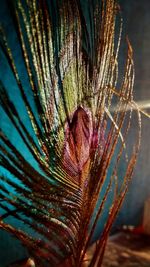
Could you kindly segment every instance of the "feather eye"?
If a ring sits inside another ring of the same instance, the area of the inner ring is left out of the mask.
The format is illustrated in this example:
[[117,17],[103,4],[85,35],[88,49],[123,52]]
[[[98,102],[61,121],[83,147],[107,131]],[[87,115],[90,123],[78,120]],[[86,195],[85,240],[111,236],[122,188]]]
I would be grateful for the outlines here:
[[[113,222],[121,206],[129,185],[138,153],[140,136],[140,113],[137,107],[137,113],[139,128],[137,140],[133,150],[127,159],[128,143],[128,136],[132,117],[133,95],[134,70],[131,45],[128,40],[128,50],[123,79],[119,90],[117,87],[118,83],[118,62],[122,23],[120,18],[120,30],[117,36],[116,21],[119,16],[119,8],[116,0],[88,1],[88,11],[84,10],[83,3],[77,0],[50,1],[22,1],[9,1],[12,19],[28,84],[25,86],[21,76],[12,50],[9,46],[6,32],[1,27],[0,36],[1,52],[8,65],[20,98],[31,126],[26,124],[5,81],[1,78],[0,89],[0,104],[6,123],[10,123],[24,148],[30,156],[29,161],[23,150],[18,145],[16,141],[10,139],[2,125],[0,135],[0,163],[3,169],[7,171],[8,175],[1,175],[0,184],[0,207],[3,211],[0,217],[0,227],[17,237],[27,248],[39,266],[73,266],[80,267],[84,265],[84,261],[88,248],[91,243],[96,226],[106,208],[107,218],[89,266],[101,265],[107,238]],[[20,230],[8,221],[11,215],[21,224]],[[124,173],[120,179],[118,175],[122,162],[124,162]],[[111,203],[109,208],[105,207],[108,199]],[[115,112],[111,112],[115,102]]]

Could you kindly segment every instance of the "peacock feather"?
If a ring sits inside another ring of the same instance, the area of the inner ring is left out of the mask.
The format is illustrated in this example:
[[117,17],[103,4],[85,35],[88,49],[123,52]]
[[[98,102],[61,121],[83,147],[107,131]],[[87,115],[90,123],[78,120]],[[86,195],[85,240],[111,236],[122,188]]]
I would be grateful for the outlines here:
[[[84,266],[86,253],[91,242],[98,221],[101,217],[106,206],[107,200],[111,199],[107,214],[106,222],[96,245],[94,253],[88,266],[101,266],[102,260],[107,239],[113,222],[121,206],[128,188],[136,161],[139,146],[140,132],[140,112],[133,99],[134,68],[132,48],[127,38],[127,53],[122,80],[119,71],[119,51],[122,28],[121,12],[118,4],[115,0],[87,1],[87,10],[81,0],[24,0],[8,1],[9,11],[17,39],[17,44],[24,71],[24,77],[20,71],[19,66],[10,47],[5,27],[1,26],[0,35],[1,58],[5,60],[18,93],[16,103],[13,97],[13,89],[9,88],[7,82],[1,78],[0,87],[0,102],[3,113],[18,137],[12,140],[2,127],[0,134],[0,168],[7,171],[0,178],[0,206],[2,211],[0,215],[0,227],[18,238],[34,258],[37,266],[72,266],[79,267]],[[139,124],[139,131],[133,148],[129,139],[131,121],[135,108],[137,112],[137,124]],[[21,229],[9,221],[9,217],[13,217],[22,224]],[[21,107],[24,111],[26,117],[22,117],[18,102],[21,101]],[[17,140],[22,140],[22,149],[17,144]],[[28,151],[31,157],[26,157],[24,150]],[[124,166],[120,176],[119,171],[123,162]]]

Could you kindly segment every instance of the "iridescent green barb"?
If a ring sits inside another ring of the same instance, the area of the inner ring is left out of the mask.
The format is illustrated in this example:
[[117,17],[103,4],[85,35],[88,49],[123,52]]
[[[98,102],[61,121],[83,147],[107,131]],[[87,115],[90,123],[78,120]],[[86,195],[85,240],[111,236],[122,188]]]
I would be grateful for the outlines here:
[[[139,146],[140,132],[132,152],[127,158],[128,146],[128,136],[132,117],[133,95],[134,70],[131,44],[127,42],[128,49],[123,79],[119,90],[117,86],[119,72],[118,67],[118,58],[122,27],[122,21],[118,4],[115,0],[88,1],[88,10],[86,15],[83,5],[79,0],[23,1],[9,1],[12,18],[22,54],[28,80],[28,86],[31,94],[27,94],[14,59],[13,52],[9,47],[5,31],[1,26],[0,41],[1,50],[8,63],[15,80],[32,126],[36,139],[32,135],[17,109],[15,104],[10,98],[8,91],[2,79],[0,86],[0,105],[34,160],[38,164],[38,168],[29,162],[24,155],[6,135],[2,128],[0,134],[0,165],[14,176],[14,180],[2,174],[0,182],[0,206],[4,211],[0,216],[0,227],[17,237],[28,249],[38,266],[70,266],[79,267],[84,266],[84,260],[99,218],[101,217],[111,191],[113,195],[106,222],[89,266],[101,266],[102,260],[107,239],[113,222],[123,202],[135,165]],[[13,216],[27,227],[20,229],[9,224],[8,216]],[[125,166],[124,173],[118,180],[118,174],[123,159]],[[140,115],[137,107],[138,124],[140,130]],[[120,21],[119,33],[115,21]],[[97,208],[92,223],[90,223],[96,206]],[[30,99],[31,95],[36,109],[33,108]],[[110,112],[115,102],[115,112]],[[14,189],[10,195],[8,186]]]

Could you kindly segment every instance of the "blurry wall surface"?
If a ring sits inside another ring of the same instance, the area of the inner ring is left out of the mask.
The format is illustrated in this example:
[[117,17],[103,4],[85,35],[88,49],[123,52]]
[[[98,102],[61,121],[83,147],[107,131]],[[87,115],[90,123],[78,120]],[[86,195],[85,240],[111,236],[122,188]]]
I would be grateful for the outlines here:
[[[134,51],[135,78],[134,89],[134,98],[137,102],[140,101],[150,101],[150,0],[144,0],[142,1],[138,0],[120,0],[120,4],[121,6],[124,23],[124,29],[128,36]],[[142,130],[141,147],[136,168],[134,172],[133,179],[123,207],[118,217],[117,224],[133,224],[137,225],[142,222],[143,210],[144,203],[147,198],[150,197],[150,123],[149,119],[142,115]],[[132,134],[132,138],[134,141],[134,125],[132,125],[133,129]],[[150,109],[145,110],[150,113]]]

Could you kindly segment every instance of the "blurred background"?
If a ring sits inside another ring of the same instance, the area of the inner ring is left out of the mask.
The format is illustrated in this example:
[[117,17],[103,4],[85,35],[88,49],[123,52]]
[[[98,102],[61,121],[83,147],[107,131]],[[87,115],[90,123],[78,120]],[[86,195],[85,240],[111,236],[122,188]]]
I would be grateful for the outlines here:
[[[134,91],[134,97],[135,101],[139,102],[148,103],[150,99],[150,36],[150,15],[149,11],[150,7],[150,1],[146,0],[141,1],[139,0],[125,0],[127,1],[120,0],[120,4],[123,16],[124,24],[124,31],[128,36],[134,51],[135,76]],[[116,223],[125,224],[133,224],[137,225],[141,223],[143,214],[143,207],[145,200],[150,197],[150,125],[149,121],[146,117],[142,116],[142,130],[141,147],[136,168],[135,170],[133,179],[123,207],[119,215]],[[150,113],[150,108],[146,110]],[[134,139],[134,129],[132,138]]]
[[[123,29],[123,43],[125,40],[125,35],[127,34],[132,45],[134,53],[135,74],[134,95],[134,100],[143,104],[150,104],[150,0],[120,0],[119,2],[121,7],[124,24]],[[125,225],[141,226],[143,222],[144,207],[145,201],[150,198],[150,123],[149,119],[142,115],[142,130],[141,147],[136,168],[134,172],[133,178],[123,206],[113,226],[113,233]],[[27,256],[27,251],[21,246],[19,242],[0,229],[0,267],[4,267],[11,262]],[[0,18],[3,22],[5,21],[6,26],[10,33],[9,34],[12,39],[12,43],[17,58],[17,48],[11,32],[11,27],[6,5],[2,0],[0,14]],[[5,74],[6,80],[8,75],[7,70],[5,65],[2,65],[1,76]],[[133,122],[132,129],[131,142],[134,141],[136,128]],[[101,225],[96,228],[95,238],[99,237]],[[12,136],[15,138],[15,133],[13,133],[11,127],[5,125]],[[1,114],[1,124],[5,124],[5,119]],[[20,62],[21,70],[23,68]],[[20,59],[18,57],[18,65]],[[150,112],[148,109],[145,111]]]

